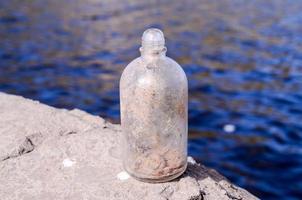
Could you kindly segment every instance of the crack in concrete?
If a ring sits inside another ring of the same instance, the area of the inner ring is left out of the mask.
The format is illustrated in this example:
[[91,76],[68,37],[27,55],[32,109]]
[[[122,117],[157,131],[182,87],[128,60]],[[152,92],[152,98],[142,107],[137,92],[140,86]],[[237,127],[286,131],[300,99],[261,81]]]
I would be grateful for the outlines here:
[[[227,197],[234,200],[242,200],[242,197],[239,197],[239,198],[235,196],[234,196],[231,194],[229,194],[231,193],[226,190],[228,189],[225,189],[222,185],[218,184],[219,187],[223,190],[224,190]],[[231,188],[234,188],[235,190],[236,191],[238,190],[236,189],[232,186],[232,185],[231,183]]]
[[195,180],[198,186],[199,190],[199,195],[190,197],[190,199],[188,200],[204,200],[204,195],[206,195],[206,194],[202,189],[201,191],[201,186],[198,180],[196,178]]
[[13,152],[9,155],[1,160],[2,161],[8,160],[9,159],[18,157],[24,155],[24,154],[32,152],[34,150],[35,146],[33,142],[30,137],[31,136],[27,136],[25,139],[25,140],[19,147],[17,151]]
[[31,152],[43,141],[43,135],[39,132],[40,133],[36,133],[29,135],[25,136],[25,138],[23,142],[21,143],[19,147],[10,153],[5,157],[0,160],[0,161],[4,161],[9,159],[18,157]]
[[167,200],[169,200],[172,195],[173,195],[174,191],[172,187],[170,186],[165,186],[164,188],[160,193],[161,196]]

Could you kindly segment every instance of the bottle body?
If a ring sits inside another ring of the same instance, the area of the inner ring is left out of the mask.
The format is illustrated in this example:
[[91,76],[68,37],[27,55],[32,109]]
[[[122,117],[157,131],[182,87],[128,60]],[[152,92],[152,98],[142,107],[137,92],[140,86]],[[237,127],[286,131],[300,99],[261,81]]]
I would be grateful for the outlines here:
[[126,171],[134,177],[140,180],[148,182],[163,182],[171,180],[179,176],[185,171],[187,164],[187,133],[188,129],[187,124],[188,116],[187,112],[188,108],[188,85],[186,75],[180,66],[175,61],[165,56],[165,51],[153,56],[143,55],[130,63],[123,72],[120,83],[121,122],[123,133],[123,164]]

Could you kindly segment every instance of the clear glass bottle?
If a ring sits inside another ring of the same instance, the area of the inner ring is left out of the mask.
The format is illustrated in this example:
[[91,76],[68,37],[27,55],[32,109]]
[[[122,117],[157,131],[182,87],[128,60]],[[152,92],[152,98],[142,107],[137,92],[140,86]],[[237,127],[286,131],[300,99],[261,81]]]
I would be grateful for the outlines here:
[[141,56],[132,61],[125,69],[122,75],[120,83],[121,122],[123,134],[123,162],[124,168],[130,175],[139,180],[149,182],[163,182],[171,180],[179,176],[185,171],[187,164],[187,125],[188,85],[186,76],[182,68],[173,60],[166,56],[166,52],[165,41],[163,33],[158,29],[151,28],[144,32],[142,38]]

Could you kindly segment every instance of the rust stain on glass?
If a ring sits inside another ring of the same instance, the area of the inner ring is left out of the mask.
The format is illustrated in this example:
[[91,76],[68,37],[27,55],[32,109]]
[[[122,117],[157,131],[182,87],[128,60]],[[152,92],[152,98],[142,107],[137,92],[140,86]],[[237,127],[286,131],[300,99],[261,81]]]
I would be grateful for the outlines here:
[[121,122],[123,133],[123,164],[125,169],[130,175],[139,180],[149,182],[163,182],[171,180],[179,176],[185,171],[187,164],[187,146],[188,116],[187,112],[188,108],[188,85],[186,76],[182,68],[173,60],[166,56],[166,52],[165,41],[163,33],[158,29],[151,28],[145,31],[142,37],[141,56],[132,61],[125,69],[122,75],[120,82]]

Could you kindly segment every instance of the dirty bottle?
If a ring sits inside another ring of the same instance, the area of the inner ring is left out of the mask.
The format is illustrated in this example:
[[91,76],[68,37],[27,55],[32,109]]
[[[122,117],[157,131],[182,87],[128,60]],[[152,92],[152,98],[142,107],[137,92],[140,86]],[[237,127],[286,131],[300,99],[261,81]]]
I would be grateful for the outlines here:
[[187,141],[188,121],[187,117],[188,101],[188,85],[186,76],[182,68],[173,60],[166,56],[165,38],[161,30],[153,28],[144,31],[142,38],[142,44],[140,50],[141,56],[132,61],[125,69],[121,77],[120,86],[121,122],[123,137],[122,156],[124,169],[133,177],[139,180],[147,182],[163,182],[171,180],[179,176],[185,171],[187,164]]

